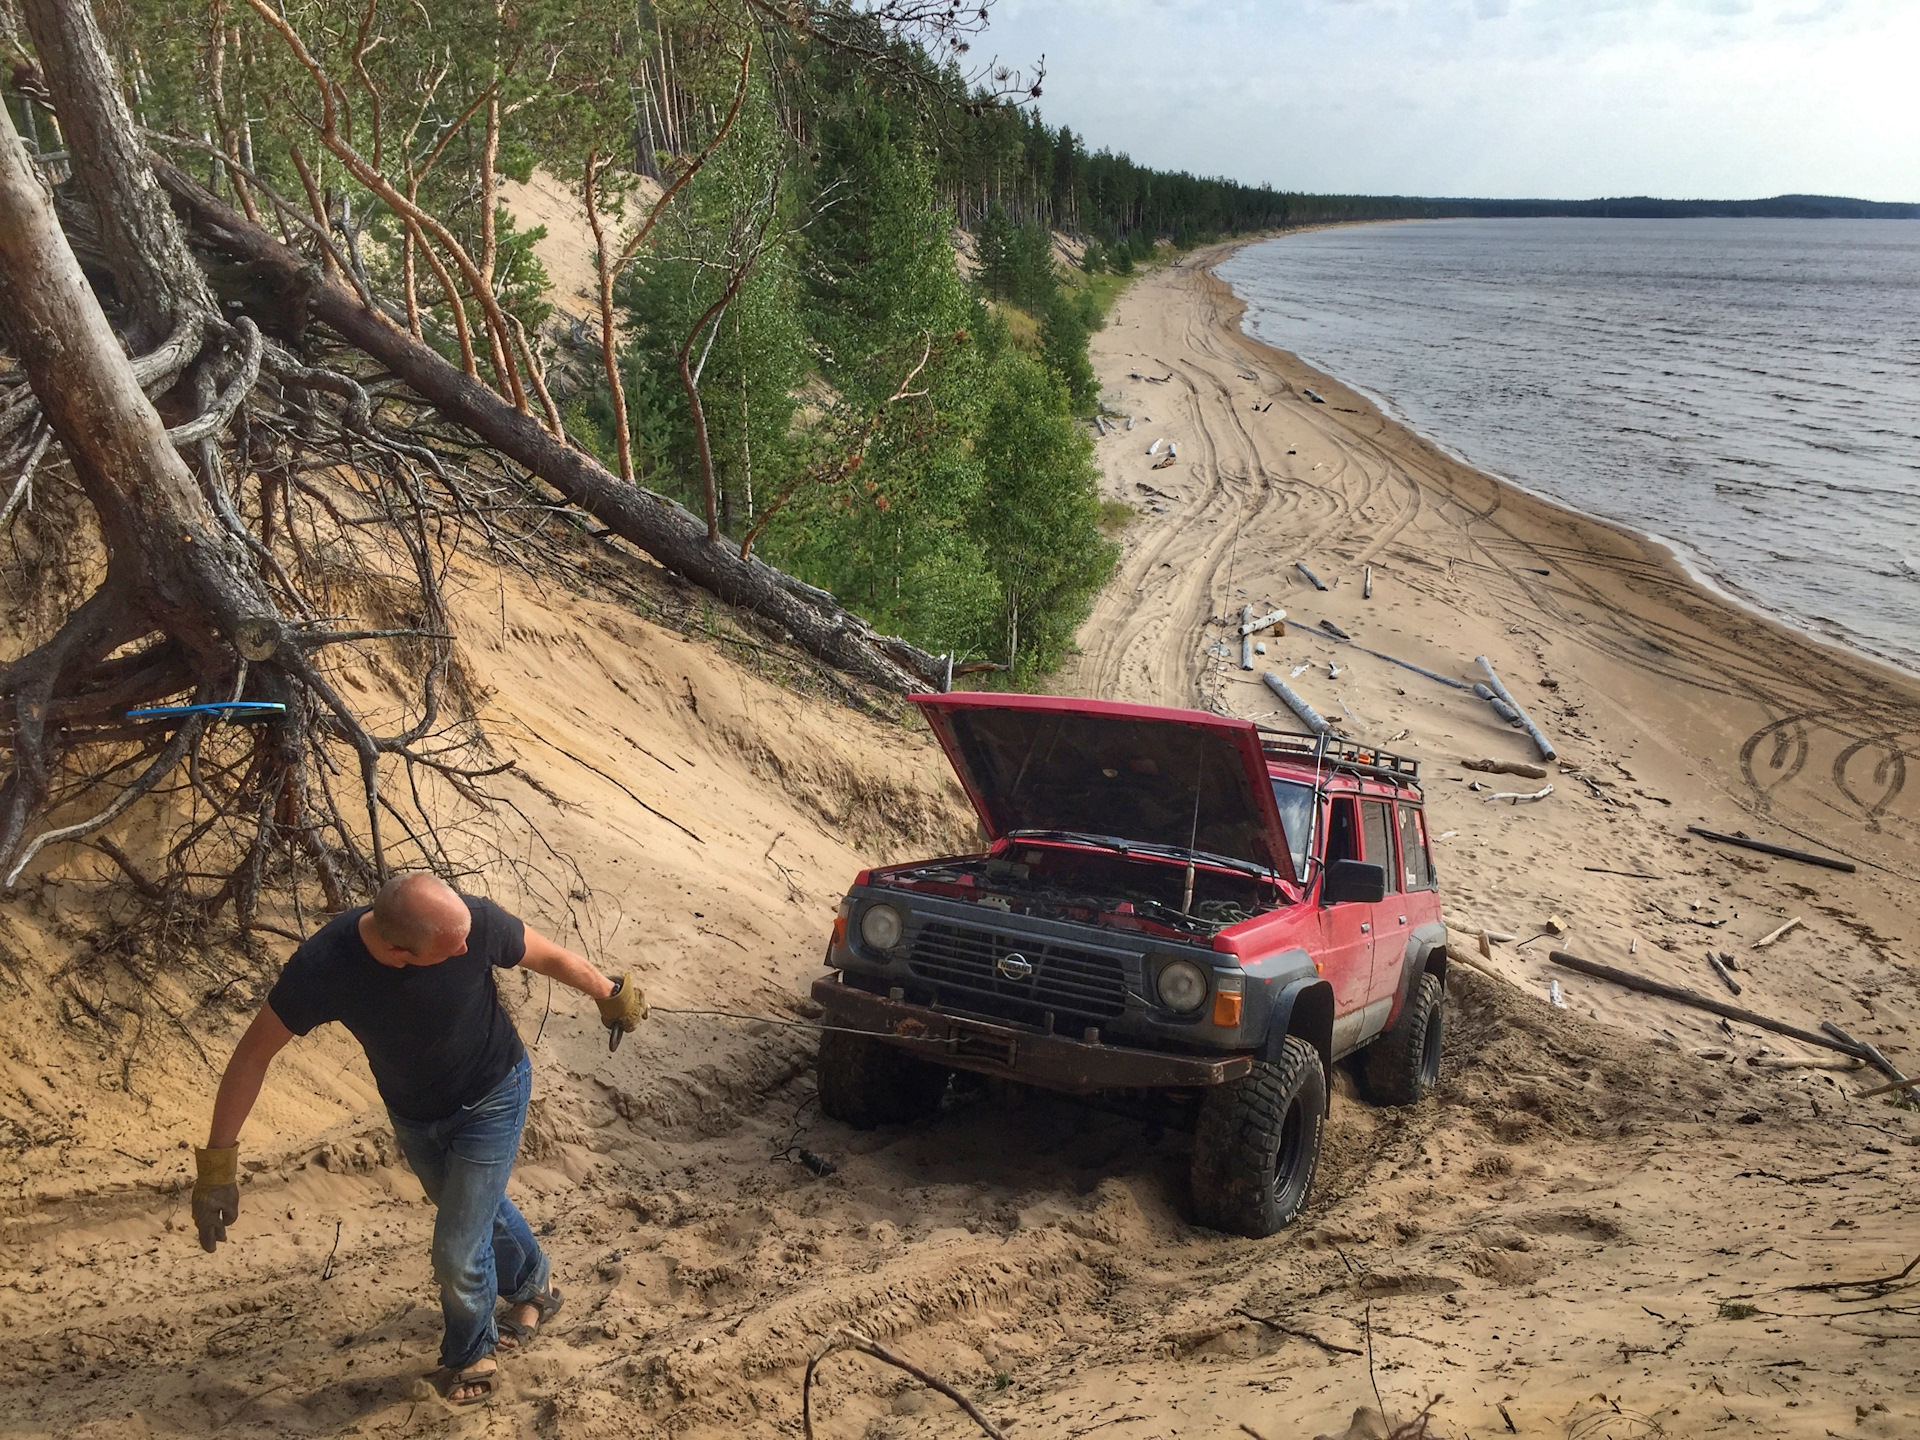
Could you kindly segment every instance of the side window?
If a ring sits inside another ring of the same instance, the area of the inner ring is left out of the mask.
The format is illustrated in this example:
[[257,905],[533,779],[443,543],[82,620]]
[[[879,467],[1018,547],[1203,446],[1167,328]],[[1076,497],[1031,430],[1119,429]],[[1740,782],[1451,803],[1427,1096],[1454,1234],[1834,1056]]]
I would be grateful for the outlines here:
[[1385,870],[1388,894],[1402,889],[1395,862],[1391,833],[1390,807],[1383,802],[1365,801],[1361,805],[1365,847],[1365,860],[1370,863],[1380,864]]
[[1401,854],[1403,858],[1404,884],[1408,891],[1434,888],[1434,876],[1424,830],[1424,818],[1422,812],[1413,806],[1401,805],[1398,811]]
[[1329,866],[1341,860],[1358,860],[1360,856],[1354,800],[1341,798],[1330,801],[1329,809],[1327,841],[1325,860]]

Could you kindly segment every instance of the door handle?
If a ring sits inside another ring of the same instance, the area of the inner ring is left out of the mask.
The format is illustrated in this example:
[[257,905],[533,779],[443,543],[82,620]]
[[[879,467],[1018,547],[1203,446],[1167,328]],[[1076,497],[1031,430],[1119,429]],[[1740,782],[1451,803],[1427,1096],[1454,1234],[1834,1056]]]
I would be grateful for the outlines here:
[[1370,933],[1372,927],[1370,923],[1366,922],[1362,922],[1360,926],[1360,931],[1363,933]]
[[1403,925],[1407,923],[1407,918],[1404,914],[1398,917],[1398,923]]

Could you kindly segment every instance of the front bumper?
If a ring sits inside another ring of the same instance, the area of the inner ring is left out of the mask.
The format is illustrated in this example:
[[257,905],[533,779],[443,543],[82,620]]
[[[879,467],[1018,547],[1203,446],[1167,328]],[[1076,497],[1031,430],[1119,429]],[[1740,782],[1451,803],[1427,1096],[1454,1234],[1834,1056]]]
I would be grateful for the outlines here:
[[863,1031],[938,1064],[1075,1093],[1090,1093],[1098,1090],[1203,1087],[1228,1083],[1250,1073],[1254,1057],[1246,1054],[1206,1057],[1097,1043],[964,1017],[882,996],[843,984],[836,974],[815,980],[811,994],[825,1011],[824,1023]]

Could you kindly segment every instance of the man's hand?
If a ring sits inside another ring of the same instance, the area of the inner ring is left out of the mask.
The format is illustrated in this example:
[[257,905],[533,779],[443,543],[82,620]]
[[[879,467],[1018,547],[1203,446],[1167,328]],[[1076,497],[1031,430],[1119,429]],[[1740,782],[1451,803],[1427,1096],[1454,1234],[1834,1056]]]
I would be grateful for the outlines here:
[[612,993],[595,1001],[601,1016],[609,1031],[609,1050],[616,1049],[622,1035],[632,1032],[649,1013],[649,1008],[642,992],[627,972],[615,983]]
[[226,1227],[237,1222],[240,1207],[237,1179],[237,1145],[218,1149],[195,1148],[197,1176],[192,1193],[191,1210],[202,1248],[209,1253],[216,1251],[217,1243],[226,1239]]

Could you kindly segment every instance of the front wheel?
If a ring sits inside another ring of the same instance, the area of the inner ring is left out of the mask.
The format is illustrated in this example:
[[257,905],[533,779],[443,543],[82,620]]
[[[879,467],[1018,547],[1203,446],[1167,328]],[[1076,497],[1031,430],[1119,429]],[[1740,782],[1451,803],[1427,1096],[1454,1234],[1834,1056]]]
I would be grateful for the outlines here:
[[938,1112],[949,1076],[945,1068],[933,1065],[880,1040],[842,1030],[827,1030],[821,1037],[815,1072],[821,1109],[826,1116],[861,1129],[914,1120]]
[[1299,1037],[1288,1036],[1276,1062],[1255,1061],[1252,1071],[1240,1080],[1209,1090],[1202,1103],[1195,1135],[1191,1182],[1196,1217],[1210,1228],[1254,1238],[1269,1236],[1290,1223],[1304,1207],[1316,1172],[1327,1105],[1327,1082],[1319,1051]]
[[1367,1093],[1376,1103],[1393,1106],[1406,1106],[1418,1103],[1438,1083],[1444,1032],[1441,981],[1428,971],[1420,976],[1395,1024],[1369,1047],[1365,1055],[1364,1074]]

